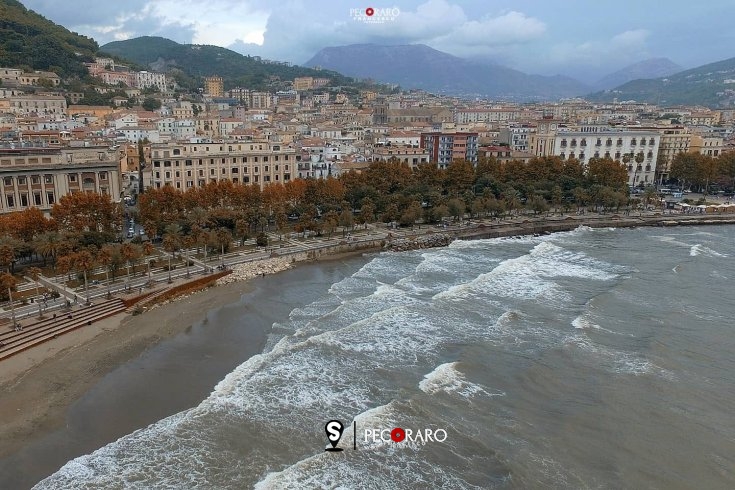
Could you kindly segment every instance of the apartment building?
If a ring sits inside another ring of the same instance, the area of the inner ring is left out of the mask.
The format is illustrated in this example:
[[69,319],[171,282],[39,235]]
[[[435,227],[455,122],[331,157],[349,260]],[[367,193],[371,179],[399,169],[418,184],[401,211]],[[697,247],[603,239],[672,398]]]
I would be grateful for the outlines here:
[[478,150],[478,133],[458,132],[433,132],[429,133],[421,133],[421,148],[427,150],[430,156],[430,161],[437,164],[440,168],[445,168],[454,160],[467,160],[473,164],[477,164]]
[[[564,158],[574,158],[586,165],[591,158],[611,158],[626,164],[629,176],[629,185],[655,184],[656,166],[661,134],[654,131],[633,131],[619,130],[603,127],[594,126],[583,128],[579,131],[562,131],[557,134],[554,141],[554,155]],[[642,162],[636,162],[635,157],[642,158]]]
[[468,124],[486,122],[505,122],[518,121],[520,116],[520,110],[516,109],[500,108],[493,109],[483,108],[470,108],[456,110],[453,118],[455,123],[460,124]]
[[149,72],[145,71],[135,72],[135,81],[134,86],[141,89],[156,87],[159,91],[163,92],[167,91],[168,85],[166,75],[162,73]]
[[210,77],[206,77],[204,84],[205,93],[213,97],[224,97],[223,78],[218,76],[212,76]]
[[121,192],[118,153],[108,147],[56,148],[0,148],[0,213],[20,211],[34,206],[46,212],[64,195],[77,192],[95,192],[108,195],[116,201]]
[[257,184],[263,187],[269,183],[277,182],[284,183],[295,177],[297,161],[295,149],[278,143],[263,141],[225,141],[213,142],[202,141],[193,143],[181,143],[155,144],[151,147],[152,163],[144,175],[145,185],[158,188],[169,185],[182,190],[204,186],[208,181],[229,180],[235,183]]
[[64,97],[56,95],[22,95],[20,96],[10,97],[10,112],[21,115],[28,115],[32,114],[39,115],[67,115],[67,103]]
[[423,148],[415,147],[411,145],[396,144],[387,146],[378,146],[374,148],[372,156],[374,160],[383,161],[387,161],[393,159],[406,164],[414,168],[420,164],[429,162],[430,158],[429,151]]

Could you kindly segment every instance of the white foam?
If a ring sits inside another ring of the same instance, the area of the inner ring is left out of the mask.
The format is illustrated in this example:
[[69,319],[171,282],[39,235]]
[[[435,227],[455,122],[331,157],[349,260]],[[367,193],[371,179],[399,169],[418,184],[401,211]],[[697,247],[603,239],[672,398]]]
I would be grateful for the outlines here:
[[440,364],[432,372],[425,375],[423,380],[419,384],[419,389],[428,394],[434,394],[440,392],[452,394],[456,393],[465,398],[468,398],[480,395],[491,396],[504,396],[506,393],[490,393],[480,386],[474,383],[467,381],[462,373],[457,368],[457,362]]
[[695,257],[703,254],[711,257],[727,257],[727,255],[718,252],[712,249],[701,244],[694,244],[690,249],[690,256]]

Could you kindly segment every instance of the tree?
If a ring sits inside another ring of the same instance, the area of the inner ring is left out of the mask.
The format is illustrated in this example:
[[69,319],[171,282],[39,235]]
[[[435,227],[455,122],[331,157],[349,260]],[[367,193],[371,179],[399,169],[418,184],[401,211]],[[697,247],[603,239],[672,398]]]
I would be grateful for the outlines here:
[[615,190],[622,190],[627,188],[628,176],[626,168],[618,162],[608,157],[604,158],[591,158],[588,165],[588,178],[591,184],[609,187]]
[[221,264],[224,268],[224,254],[229,248],[232,242],[233,238],[231,232],[227,229],[222,227],[217,229],[215,236],[217,242],[221,249]]
[[370,198],[366,198],[363,202],[362,206],[360,210],[360,222],[364,224],[366,229],[368,223],[371,223],[375,221],[375,206]]
[[12,273],[14,264],[16,260],[15,251],[13,247],[7,244],[2,244],[0,247],[0,266],[6,267],[8,273]]
[[123,260],[127,267],[127,288],[129,288],[130,278],[130,267],[140,258],[141,254],[141,250],[139,246],[131,243],[125,243],[121,244],[120,250],[120,254]]
[[7,292],[8,299],[10,303],[11,310],[12,322],[15,327],[16,324],[16,320],[13,300],[12,297],[12,291],[15,291],[17,283],[16,278],[11,274],[7,272],[2,272],[0,275],[0,287],[3,293]]
[[[151,242],[147,242],[143,244],[142,250],[146,260],[148,278],[149,284],[151,281],[151,261],[153,260],[148,258],[155,252],[155,248]],[[194,240],[194,237],[191,238]]]
[[161,108],[161,101],[155,98],[150,97],[146,97],[143,102],[142,105],[143,109],[147,111],[153,111],[157,110]]
[[93,256],[88,250],[83,250],[73,255],[73,263],[75,268],[83,273],[84,279],[84,284],[86,299],[86,303],[90,305],[90,300],[88,286],[87,273],[93,269],[95,265],[95,261]]
[[460,220],[464,215],[466,206],[463,200],[456,198],[448,200],[447,206],[449,213],[454,219],[456,221]]
[[535,196],[530,199],[529,206],[533,211],[534,215],[548,211],[549,207],[546,201],[543,197],[539,196]]
[[42,316],[41,301],[39,301],[39,279],[42,272],[40,268],[36,267],[30,267],[27,271],[28,275],[31,277],[35,284],[35,295],[39,310],[39,318],[43,317]]
[[325,229],[328,234],[330,238],[338,225],[340,216],[333,210],[329,210],[325,215],[323,219]]
[[90,192],[78,192],[62,196],[52,209],[50,213],[61,229],[80,231],[95,231],[108,234],[110,237],[116,233],[116,225],[121,223],[121,214],[120,207],[111,201],[108,196]]
[[351,228],[354,224],[354,218],[351,209],[344,209],[339,215],[339,225],[343,227],[342,232],[343,238],[348,227]]

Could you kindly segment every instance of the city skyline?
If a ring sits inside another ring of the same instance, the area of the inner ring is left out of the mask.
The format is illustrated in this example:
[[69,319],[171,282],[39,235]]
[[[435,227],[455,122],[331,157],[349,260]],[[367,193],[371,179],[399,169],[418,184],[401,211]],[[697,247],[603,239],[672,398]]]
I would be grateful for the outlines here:
[[[593,4],[576,0],[550,3],[532,0],[511,2],[503,0],[488,4],[480,1],[408,0],[391,3],[322,1],[315,5],[295,0],[277,6],[262,0],[215,0],[203,4],[187,0],[179,3],[169,0],[132,0],[114,3],[71,0],[62,4],[48,0],[24,0],[24,6],[70,29],[93,38],[100,44],[147,35],[163,36],[181,43],[210,44],[226,47],[241,53],[301,64],[324,47],[361,43],[392,44],[424,44],[459,57],[491,61],[530,73],[567,75],[589,83],[622,67],[649,58],[666,57],[686,68],[733,57],[730,47],[735,44],[735,34],[727,27],[729,6],[725,0],[709,1],[707,11],[691,9],[681,1],[668,2],[664,11],[650,2],[604,1]],[[398,15],[382,23],[367,23],[355,18],[354,13],[368,9],[397,9]]]

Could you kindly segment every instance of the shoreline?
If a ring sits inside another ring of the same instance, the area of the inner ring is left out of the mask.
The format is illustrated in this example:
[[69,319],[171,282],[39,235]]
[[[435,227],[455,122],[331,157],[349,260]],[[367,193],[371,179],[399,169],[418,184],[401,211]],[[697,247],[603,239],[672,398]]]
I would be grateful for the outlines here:
[[[4,395],[0,400],[0,417],[3,421],[0,431],[0,460],[5,459],[63,426],[68,410],[107,375],[167,339],[171,339],[189,330],[193,325],[206,319],[209,312],[235,302],[244,295],[256,289],[252,277],[245,275],[240,279],[175,298],[137,315],[122,313],[61,337],[56,342],[43,344],[0,364],[0,390]],[[458,230],[436,231],[428,229],[414,237],[397,237],[392,241],[409,240],[445,233],[456,239],[478,239],[568,231],[582,226],[619,228],[645,226],[735,224],[735,215],[670,215],[635,217],[605,216],[581,216],[552,219],[505,222]],[[375,239],[369,244],[347,244],[302,253],[299,257],[275,257],[288,265],[268,272],[273,275],[304,263],[339,260],[385,249],[378,245],[383,239]],[[259,264],[246,264],[251,268]]]

